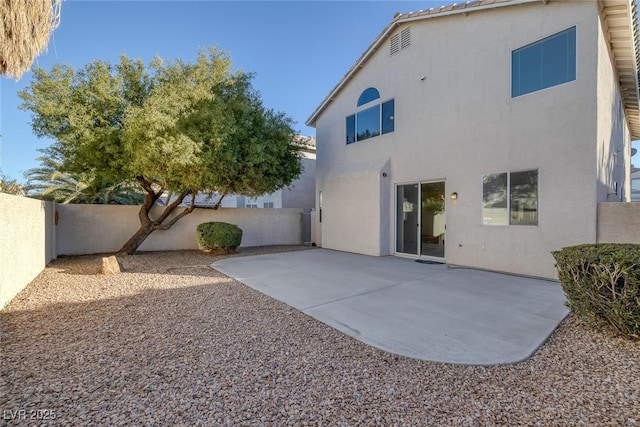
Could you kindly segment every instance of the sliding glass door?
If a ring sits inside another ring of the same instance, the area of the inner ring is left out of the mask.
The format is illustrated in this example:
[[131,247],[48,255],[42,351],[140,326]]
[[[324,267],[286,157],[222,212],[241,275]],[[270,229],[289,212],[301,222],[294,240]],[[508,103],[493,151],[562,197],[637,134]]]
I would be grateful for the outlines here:
[[419,184],[411,184],[407,185],[397,185],[397,202],[396,223],[397,228],[396,233],[396,252],[415,255],[418,255],[419,205]]
[[396,253],[436,258],[444,258],[445,238],[445,196],[444,181],[406,184],[397,186],[396,197]]
[[420,255],[440,258],[444,258],[445,232],[445,203],[444,182],[421,183],[421,218],[420,225],[421,231],[420,236],[421,246]]

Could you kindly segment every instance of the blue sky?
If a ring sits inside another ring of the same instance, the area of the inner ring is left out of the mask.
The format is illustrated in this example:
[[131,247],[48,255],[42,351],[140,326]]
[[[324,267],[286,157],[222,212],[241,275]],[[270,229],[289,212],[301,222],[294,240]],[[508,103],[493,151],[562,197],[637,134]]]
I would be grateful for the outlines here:
[[[122,52],[131,58],[141,58],[147,62],[156,55],[170,59],[193,60],[199,49],[215,46],[228,52],[233,60],[234,68],[255,73],[254,85],[261,93],[266,106],[285,112],[297,122],[296,129],[305,135],[315,135],[314,130],[303,123],[322,100],[390,21],[396,12],[407,12],[442,5],[448,2],[332,1],[113,1],[63,1],[60,26],[54,33],[46,53],[38,57],[34,65],[48,69],[57,63],[67,63],[78,69],[95,59],[117,62]],[[37,165],[38,148],[48,146],[50,141],[36,138],[31,131],[29,112],[18,110],[20,103],[17,92],[29,84],[31,73],[27,73],[17,82],[4,76],[1,80],[0,143],[0,170],[11,177],[22,181],[23,172]]]
[[[137,1],[95,1],[65,0],[62,6],[61,25],[54,33],[47,52],[37,58],[34,65],[48,69],[57,63],[67,63],[78,69],[95,59],[117,62],[121,52],[132,58],[141,58],[147,62],[155,55],[170,59],[193,60],[199,49],[214,46],[225,50],[233,57],[234,68],[256,73],[254,85],[261,93],[266,106],[284,112],[294,119],[301,134],[314,136],[314,130],[303,123],[322,100],[390,21],[396,12],[404,13],[452,3],[448,0],[436,1]],[[38,149],[49,145],[50,141],[36,138],[31,131],[29,112],[18,110],[20,103],[17,92],[29,84],[31,73],[27,73],[18,81],[2,77],[0,81],[0,170],[11,177],[22,181],[24,172],[37,165]],[[635,159],[636,166],[640,166],[640,153]]]

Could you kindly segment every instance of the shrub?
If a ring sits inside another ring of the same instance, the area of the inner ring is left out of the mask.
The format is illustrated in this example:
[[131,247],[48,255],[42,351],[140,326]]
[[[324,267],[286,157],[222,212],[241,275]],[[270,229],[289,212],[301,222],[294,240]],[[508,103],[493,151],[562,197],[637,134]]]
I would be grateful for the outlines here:
[[199,247],[203,251],[217,253],[234,253],[237,247],[240,246],[242,237],[242,230],[236,225],[223,222],[206,222],[198,225],[196,235]]
[[559,278],[568,301],[568,308],[588,324],[595,328],[610,327],[616,332],[629,338],[640,339],[640,245],[628,244],[588,244],[564,248],[552,253],[556,261]]

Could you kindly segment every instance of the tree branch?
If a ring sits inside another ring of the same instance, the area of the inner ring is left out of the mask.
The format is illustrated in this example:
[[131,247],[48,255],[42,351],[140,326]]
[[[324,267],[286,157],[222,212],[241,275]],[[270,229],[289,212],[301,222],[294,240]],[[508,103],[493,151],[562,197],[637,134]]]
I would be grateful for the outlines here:
[[213,208],[215,210],[217,210],[221,205],[222,201],[226,194],[224,193],[222,193],[220,198],[218,202],[217,202]]
[[155,195],[155,193],[151,187],[152,183],[143,176],[138,174],[135,178],[140,184],[147,193],[151,195]]
[[159,224],[153,229],[160,230],[167,230],[179,220],[183,217],[190,213],[194,210],[195,206],[195,193],[192,192],[192,196],[190,205],[186,208],[179,214],[173,218],[165,224]]
[[[162,224],[181,203],[188,194],[192,193],[190,189],[182,191],[174,201],[168,205],[166,207],[160,217],[154,221],[158,226],[162,226]],[[195,195],[193,193],[192,202],[195,200]]]
[[148,225],[153,221],[149,218],[149,214],[158,196],[153,190],[151,186],[151,182],[141,175],[137,175],[136,179],[140,184],[146,192],[145,197],[143,203],[140,208],[138,215],[140,221],[142,225]]

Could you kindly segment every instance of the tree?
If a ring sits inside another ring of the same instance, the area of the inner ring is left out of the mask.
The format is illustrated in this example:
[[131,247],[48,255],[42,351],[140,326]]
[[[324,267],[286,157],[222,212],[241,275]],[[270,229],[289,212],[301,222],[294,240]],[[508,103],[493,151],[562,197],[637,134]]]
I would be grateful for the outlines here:
[[4,193],[19,196],[25,196],[26,194],[25,188],[23,184],[18,183],[15,179],[10,178],[9,176],[5,175],[0,171],[0,193]]
[[[69,203],[90,204],[110,204],[137,205],[142,203],[145,198],[141,188],[135,184],[126,182],[112,183],[99,181],[89,173],[71,174],[61,172],[61,164],[52,156],[46,155],[38,159],[42,166],[28,170],[26,174],[28,181],[25,189],[31,197],[65,204]],[[40,150],[46,153],[48,150]]]
[[[36,68],[30,87],[20,93],[23,103],[22,108],[33,112],[32,126],[36,135],[52,137],[55,141],[51,148],[61,159],[60,170],[65,173],[86,173],[103,182],[137,182],[143,188],[145,197],[138,214],[141,227],[118,252],[134,253],[141,243],[154,231],[168,229],[181,218],[193,211],[196,192],[216,191],[223,195],[232,193],[256,196],[275,191],[288,185],[300,174],[299,147],[294,144],[295,133],[292,120],[284,114],[266,108],[251,84],[252,75],[231,70],[230,57],[214,48],[199,53],[195,62],[187,63],[180,60],[165,63],[156,57],[147,68],[141,60],[131,61],[124,54],[116,65],[96,60],[77,72],[69,66],[57,65],[49,72]],[[166,191],[178,196],[158,215],[151,218],[151,209]],[[176,209],[188,195],[192,195],[190,205],[178,213]]]
[[22,75],[32,64],[36,56],[46,49],[50,35],[60,23],[60,11],[62,0],[6,0],[0,2],[0,74],[9,76],[19,79]]

